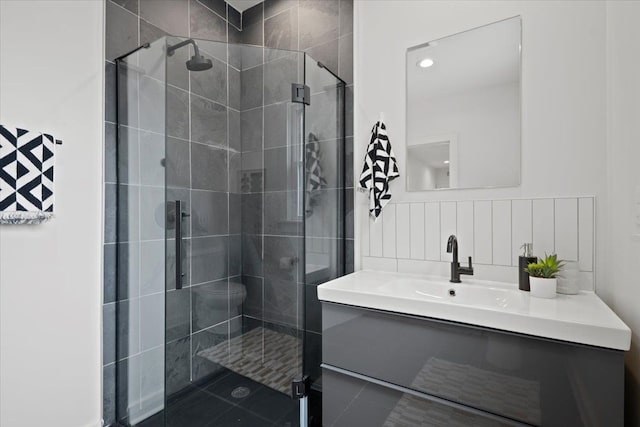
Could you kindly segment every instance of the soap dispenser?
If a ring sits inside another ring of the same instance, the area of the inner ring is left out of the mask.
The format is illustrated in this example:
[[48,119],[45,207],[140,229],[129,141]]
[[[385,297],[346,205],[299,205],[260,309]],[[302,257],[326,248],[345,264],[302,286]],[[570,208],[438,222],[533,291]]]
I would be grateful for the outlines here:
[[525,270],[530,263],[534,263],[538,262],[537,257],[533,256],[533,243],[526,243],[521,246],[523,250],[523,254],[519,256],[519,289],[525,291],[530,291],[529,273]]

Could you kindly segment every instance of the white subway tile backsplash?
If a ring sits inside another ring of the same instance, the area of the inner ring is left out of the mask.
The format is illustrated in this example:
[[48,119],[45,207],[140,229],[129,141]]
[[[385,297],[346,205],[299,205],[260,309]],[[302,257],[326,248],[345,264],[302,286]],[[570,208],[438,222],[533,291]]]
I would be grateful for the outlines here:
[[512,200],[512,265],[517,267],[519,262],[518,258],[523,253],[521,248],[524,243],[533,243],[532,224],[532,200]]
[[457,202],[457,212],[456,216],[457,220],[457,230],[456,235],[459,240],[459,259],[462,264],[466,264],[468,257],[473,256],[474,244],[474,206],[473,201],[465,201],[461,202]]
[[511,235],[511,201],[493,201],[492,206],[492,225],[493,229],[492,233],[493,241],[493,264],[506,266],[511,265],[511,246],[512,242]]
[[578,260],[581,272],[580,289],[594,290],[593,275],[594,253],[594,199],[590,197],[577,198],[493,200],[477,201],[392,203],[386,206],[377,223],[369,219],[363,227],[362,252],[364,269],[395,271],[427,275],[448,276],[451,255],[446,253],[446,242],[449,235],[454,234],[458,237],[460,263],[466,264],[468,256],[474,256],[475,278],[513,283],[517,282],[517,265],[521,245],[531,241],[534,245],[534,254],[538,256],[556,252],[563,259]]
[[395,258],[368,257],[367,257],[362,257],[362,263],[363,269],[368,270],[383,271],[387,271],[396,272],[397,270],[398,260]]
[[440,261],[441,236],[440,205],[439,203],[425,203],[425,260]]
[[424,203],[411,203],[410,206],[410,258],[413,259],[421,260],[425,259],[425,207]]
[[397,233],[396,246],[397,258],[408,259],[410,258],[411,246],[410,235],[411,231],[410,214],[411,205],[404,203],[400,204],[396,204],[396,227]]
[[446,243],[449,236],[457,234],[457,206],[456,202],[442,202],[440,205],[440,219],[441,223],[440,232],[440,240],[441,243],[440,260],[447,260],[449,256],[446,252]]
[[555,228],[555,251],[560,259],[573,261],[577,261],[578,257],[578,200],[575,198],[569,198],[565,199],[555,199],[555,213],[554,217],[555,221],[554,230]]
[[554,199],[537,199],[533,200],[532,235],[534,255],[541,257],[547,254],[552,254],[555,250],[554,209]]
[[369,217],[370,245],[370,256],[375,257],[383,257],[383,219],[381,215],[377,220],[373,220]]
[[492,242],[492,201],[476,201],[474,204],[474,264],[492,264],[493,255]]
[[397,258],[396,243],[397,238],[396,227],[396,204],[388,204],[383,210],[382,218],[383,240],[383,256],[386,258]]
[[589,272],[593,271],[594,236],[594,198],[579,198],[578,224],[579,228],[578,234],[579,246],[578,250],[579,260],[579,266],[580,270]]
[[370,256],[370,247],[371,243],[370,234],[370,228],[371,220],[369,214],[367,214],[366,220],[362,221],[361,228],[360,239],[361,237],[361,256]]

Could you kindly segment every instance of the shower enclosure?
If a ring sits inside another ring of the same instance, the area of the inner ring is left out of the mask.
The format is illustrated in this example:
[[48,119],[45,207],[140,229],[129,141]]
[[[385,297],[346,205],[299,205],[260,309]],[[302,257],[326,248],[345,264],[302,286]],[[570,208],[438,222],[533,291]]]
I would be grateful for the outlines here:
[[301,52],[165,36],[117,60],[117,237],[117,328],[116,419],[121,425],[172,426],[280,425],[289,426],[308,425],[308,390],[320,388],[320,349],[316,342],[310,346],[307,336],[318,329],[320,312],[314,286],[344,274],[345,159],[344,152],[344,82],[315,60]]

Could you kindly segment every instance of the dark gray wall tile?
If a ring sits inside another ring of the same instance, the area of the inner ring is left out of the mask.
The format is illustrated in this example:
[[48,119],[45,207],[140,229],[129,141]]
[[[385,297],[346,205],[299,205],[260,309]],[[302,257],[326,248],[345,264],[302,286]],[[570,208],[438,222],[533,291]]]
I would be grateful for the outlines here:
[[116,230],[116,220],[117,222],[116,214],[117,186],[114,184],[105,184],[104,188],[105,194],[104,198],[105,200],[105,208],[104,239],[105,243],[114,243],[117,241]]
[[104,177],[105,183],[115,183],[117,171],[116,168],[116,125],[112,123],[105,123],[105,133],[104,137],[105,141]]
[[197,284],[217,280],[228,276],[228,236],[217,236],[215,237],[205,237],[192,239],[191,243],[192,283]]
[[353,32],[353,0],[339,0],[340,2],[339,15],[340,13],[340,36],[342,36]]
[[311,105],[307,107],[306,120],[306,129],[307,133],[313,133],[318,140],[322,141],[329,140],[333,140],[339,137],[340,125],[342,120],[342,116],[337,109],[337,104],[339,93],[336,86],[323,92],[311,96]]
[[[139,187],[130,185],[121,185],[118,185],[118,206],[117,211],[118,217],[117,219],[118,223],[117,236],[118,242],[134,241],[140,239],[140,216],[141,212],[140,207],[140,191]],[[114,201],[114,208],[115,206],[115,199]]]
[[224,105],[227,105],[227,65],[223,62],[203,53],[203,56],[212,60],[212,68],[207,70],[189,73],[191,81],[191,88],[192,92],[208,99]]
[[140,182],[142,185],[157,186],[161,187],[165,185],[165,160],[166,156],[165,151],[165,136],[158,134],[144,131],[140,131],[140,136]]
[[339,38],[339,60],[338,75],[348,84],[353,84],[353,35],[352,33]]
[[104,304],[116,301],[116,265],[117,249],[116,244],[105,244],[103,247],[103,263],[104,261],[103,270],[103,302]]
[[[171,209],[175,211],[175,201],[179,200],[182,201],[182,212],[188,215],[182,217],[182,230],[183,238],[190,237],[191,221],[191,191],[187,188],[172,188],[170,187],[166,189],[166,201]],[[167,222],[167,226],[166,235],[167,239],[171,239],[175,237],[175,222],[174,218],[170,218],[171,220]]]
[[179,290],[171,290],[166,293],[166,339],[168,342],[189,336],[190,332],[191,318],[190,288],[184,288]]
[[262,215],[263,211],[262,206],[262,193],[252,193],[250,194],[242,194],[242,206],[241,210],[242,224],[242,232],[245,234],[262,234]]
[[229,191],[232,193],[241,193],[241,180],[242,172],[241,168],[242,160],[242,154],[234,151],[229,151]]
[[301,282],[303,269],[302,262],[303,239],[299,237],[286,237],[264,236],[264,275],[265,279],[277,279],[292,282]]
[[[139,249],[140,255],[139,268],[135,270],[131,269],[131,273],[139,273],[140,281],[140,294],[144,296],[156,293],[162,293],[165,289],[165,265],[166,261],[165,244],[165,240],[157,240],[153,241],[148,241],[139,243]],[[137,261],[135,264],[138,265]]]
[[182,0],[165,0],[161,1],[155,0],[140,0],[140,17],[170,34],[177,36],[189,36],[189,28],[188,5],[186,1]]
[[266,19],[284,10],[297,6],[299,0],[264,0],[264,18]]
[[[166,117],[166,127],[167,135],[183,139],[189,139],[189,93],[174,86],[167,86],[166,91],[167,106]],[[164,129],[163,131],[159,133],[164,133]]]
[[117,299],[120,300],[134,298],[140,295],[140,282],[141,278],[140,263],[140,242],[127,242],[118,244],[117,252],[118,264],[118,275],[117,286],[118,292]]
[[193,189],[197,189],[228,192],[228,185],[227,150],[220,149],[202,144],[192,143],[191,148],[192,186]]
[[236,110],[241,110],[241,72],[236,69],[232,67],[228,67],[228,78],[229,82],[228,87],[228,106]]
[[242,15],[242,19],[243,31],[244,31],[246,27],[254,25],[261,24],[263,17],[263,10],[264,4],[262,2],[250,8],[243,11]]
[[300,0],[299,7],[299,26],[300,30],[299,37],[300,49],[306,49],[310,47],[319,45],[338,38],[339,32],[339,7],[338,0]]
[[115,412],[116,388],[115,389],[116,380],[115,382],[116,367],[113,363],[103,367],[103,419],[106,426],[113,424],[116,416]]
[[298,208],[298,199],[296,191],[277,191],[275,192],[268,192],[264,193],[264,233],[272,235],[302,235],[302,221],[296,220]]
[[131,300],[127,300],[115,303],[117,312],[116,316],[118,321],[116,338],[118,343],[118,359],[122,359],[138,353],[140,349],[139,304],[138,298]]
[[227,19],[227,3],[223,0],[198,0],[198,1],[221,17]]
[[353,188],[345,190],[345,207],[346,215],[345,219],[346,223],[345,225],[346,231],[346,239],[354,239],[354,193]]
[[166,144],[166,182],[168,187],[175,187],[188,188],[190,185],[191,174],[190,157],[190,144],[186,141],[168,137]]
[[339,66],[338,62],[339,50],[339,42],[337,38],[318,45],[306,49],[306,51],[313,59],[322,63],[327,68],[337,75],[339,72]]
[[225,321],[229,319],[229,301],[228,279],[224,279],[206,283],[191,287],[191,298],[192,330],[196,332]]
[[225,106],[197,96],[191,96],[191,139],[194,141],[212,145],[227,146],[227,110]]
[[117,166],[118,182],[122,184],[140,184],[140,167],[139,144],[139,131],[136,129],[120,125],[117,159]]
[[106,60],[112,60],[130,51],[138,46],[138,20],[135,15],[110,1],[106,1],[105,29],[106,37],[105,43],[106,47]]
[[[166,80],[168,84],[179,87],[185,90],[189,89],[189,81],[188,70],[186,67],[186,62],[190,57],[190,53],[189,48],[185,47],[174,51],[173,55],[166,58],[166,67],[167,69]],[[169,34],[166,32],[142,19],[140,19],[140,44],[156,42],[155,41]],[[146,60],[155,62],[154,64],[144,68],[160,67],[158,78],[163,79],[162,72],[163,67],[156,55],[157,54],[140,55],[141,66],[143,66]],[[167,44],[173,44],[179,41],[171,37],[167,38]]]
[[[140,125],[141,129],[151,131],[162,134],[165,132],[165,124],[166,120],[176,120],[177,117],[183,117],[179,111],[169,110],[171,112],[170,117],[166,117],[165,111],[166,95],[166,91],[164,85],[159,81],[144,76],[140,78],[140,95],[139,99],[140,105]],[[177,135],[173,134],[173,136],[184,137],[184,135]],[[179,105],[171,105],[174,107],[179,108]]]
[[264,149],[282,147],[288,145],[287,134],[287,117],[288,101],[267,106],[264,109]]
[[345,172],[345,186],[348,188],[353,188],[355,180],[354,171],[354,154],[353,137],[346,137],[345,140],[346,163]]
[[338,214],[339,199],[343,190],[331,189],[328,190],[317,190],[312,192],[307,196],[306,217],[306,237],[341,237],[343,227],[339,227],[340,223],[340,219]]
[[229,196],[229,234],[240,234],[242,231],[242,221],[241,217],[242,211],[241,202],[242,194],[230,193]]
[[192,229],[192,233],[193,237],[197,237],[213,235],[224,235],[228,234],[228,193],[222,192],[202,191],[192,190],[191,197],[192,211],[191,209]]
[[229,23],[228,28],[228,37],[229,41],[228,50],[228,63],[233,67],[239,71],[242,67],[242,59],[241,55],[242,51],[242,45],[239,44],[243,42],[241,38],[242,36],[241,31],[237,29]]
[[214,13],[209,9],[196,0],[190,0],[190,23],[191,37],[226,42],[227,24],[224,19]]
[[129,68],[126,62],[120,62],[117,68],[119,84],[118,101],[118,108],[119,124],[137,127],[139,122],[139,114],[138,103],[140,90],[139,83],[140,73],[133,68]]
[[305,285],[299,285],[295,282],[271,278],[264,278],[264,320],[270,322],[279,323],[283,323],[287,325],[298,326],[298,300],[299,302],[298,288]]
[[266,106],[277,102],[290,101],[291,97],[291,84],[298,82],[298,60],[299,56],[295,53],[279,59],[269,62],[264,65],[264,102]]
[[246,110],[262,106],[263,96],[263,66],[257,66],[252,68],[242,71],[240,77],[241,109]]
[[259,277],[247,276],[242,276],[242,282],[246,288],[246,297],[243,306],[243,314],[246,316],[250,316],[259,319],[263,319],[263,279]]
[[115,351],[116,337],[116,303],[103,304],[103,365],[107,365],[116,361]]
[[239,276],[242,272],[242,237],[239,233],[235,235],[229,235],[229,276]]
[[262,46],[255,46],[241,45],[240,48],[241,66],[241,70],[246,70],[263,64],[264,56],[264,50]]
[[256,152],[242,153],[241,164],[240,185],[242,193],[255,192],[259,192],[263,191],[264,170],[263,167],[263,151],[258,151]]
[[165,296],[164,292],[158,294],[148,295],[140,298],[140,339],[141,351],[145,351],[164,344]]
[[260,235],[250,235],[242,234],[242,271],[243,275],[250,275],[259,277],[263,275],[263,262],[262,258],[263,250],[262,246],[263,244],[263,237]]
[[354,240],[352,239],[347,239],[346,241],[345,270],[345,274],[349,274],[353,272],[354,272]]
[[111,0],[113,1],[117,4],[125,8],[135,14],[139,14],[139,9],[138,0]]
[[116,85],[116,67],[114,63],[105,61],[105,121],[116,123],[116,94],[117,90]]
[[262,140],[263,126],[263,108],[256,108],[251,110],[241,112],[241,147],[243,152],[256,151],[262,150],[263,146]]
[[229,149],[237,151],[241,151],[241,139],[242,137],[240,117],[240,112],[236,111],[232,109],[228,109],[228,139]]
[[223,370],[223,367],[216,363],[199,354],[204,350],[214,347],[223,343],[228,343],[229,335],[228,330],[230,325],[226,322],[224,323],[199,332],[193,335],[192,354],[192,377],[194,381]]
[[228,5],[227,14],[228,22],[238,29],[241,29],[241,18],[242,14],[233,7],[230,5]]
[[288,154],[297,159],[300,146],[294,146],[288,147],[265,150],[264,153],[265,187],[265,191],[297,190],[298,182],[294,179],[289,179],[289,175],[295,176],[295,170],[296,166],[288,163]]
[[189,336],[178,340],[166,343],[166,394],[170,396],[186,387],[189,383],[190,379],[191,355],[190,351],[191,347],[191,337]]
[[267,47],[293,50],[297,50],[298,46],[298,6],[285,10],[269,18],[264,20],[264,45]]
[[165,235],[166,209],[165,192],[163,188],[142,187],[140,190],[140,214],[132,216],[132,219],[139,219],[140,223],[140,236],[142,240],[146,240],[163,239]]

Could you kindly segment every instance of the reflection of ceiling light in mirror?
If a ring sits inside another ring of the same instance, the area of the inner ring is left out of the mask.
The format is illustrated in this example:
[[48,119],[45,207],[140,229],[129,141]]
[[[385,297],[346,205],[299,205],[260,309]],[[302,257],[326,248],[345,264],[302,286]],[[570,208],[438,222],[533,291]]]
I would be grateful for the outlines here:
[[450,162],[449,160],[446,160],[442,163],[447,164],[451,163]]
[[430,67],[434,65],[434,61],[433,60],[429,58],[424,58],[426,59],[422,59],[418,64],[418,66],[422,68],[426,68]]

